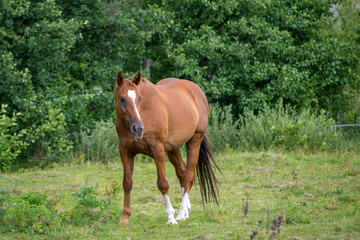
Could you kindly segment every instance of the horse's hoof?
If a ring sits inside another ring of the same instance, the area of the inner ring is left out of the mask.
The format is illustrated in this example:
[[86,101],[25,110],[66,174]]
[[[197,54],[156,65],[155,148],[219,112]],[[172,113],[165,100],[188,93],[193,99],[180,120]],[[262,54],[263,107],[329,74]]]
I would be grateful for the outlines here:
[[127,225],[128,223],[128,219],[122,219],[119,223],[119,225]]
[[177,217],[176,218],[177,221],[182,221],[186,220],[189,216],[189,212],[184,211],[186,210],[180,209]]
[[178,224],[178,223],[173,217],[172,219],[168,219],[167,225],[168,224]]
[[179,221],[184,221],[187,219],[185,217],[181,216],[177,216],[176,220]]
[[179,209],[178,216],[177,215],[176,220],[181,221],[185,220],[189,218],[189,214],[191,211],[191,205],[189,199],[187,199],[189,198],[185,199],[185,203],[186,204],[182,203]]

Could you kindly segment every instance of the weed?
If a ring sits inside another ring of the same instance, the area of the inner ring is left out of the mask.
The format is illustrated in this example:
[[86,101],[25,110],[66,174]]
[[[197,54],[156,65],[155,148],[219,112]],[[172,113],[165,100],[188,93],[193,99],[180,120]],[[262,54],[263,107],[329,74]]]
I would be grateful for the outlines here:
[[0,189],[0,221],[4,215],[6,211],[5,204],[8,199],[10,196],[9,197],[9,192],[5,189]]
[[247,196],[247,199],[244,204],[243,209],[243,214],[244,212],[243,216],[246,217],[247,217],[249,208],[249,201]]
[[234,121],[234,117],[231,112],[231,106],[221,107],[218,105],[211,105],[210,108],[209,125],[207,130],[207,134],[211,141],[217,151],[222,151],[228,148],[239,148],[239,133],[237,130],[239,127],[239,121]]
[[310,219],[307,217],[300,214],[296,214],[294,215],[288,214],[286,217],[286,223],[289,224],[308,224],[310,223]]
[[[276,216],[271,219],[270,212],[271,211],[266,211],[266,212],[258,222],[255,228],[252,232],[250,236],[250,239],[255,239],[256,236],[264,236],[260,239],[276,239],[280,234],[281,227],[283,224],[283,216],[284,215],[280,214]],[[267,220],[263,220],[265,215],[267,216]],[[264,221],[266,221],[265,225],[264,226]]]
[[250,111],[245,111],[244,115],[240,117],[240,130],[245,133],[240,135],[240,145],[241,149],[263,150],[274,149],[283,149],[287,150],[304,149],[308,151],[321,150],[334,150],[343,144],[344,138],[337,130],[331,127],[335,122],[331,119],[327,117],[325,112],[321,111],[315,115],[306,109],[300,112],[294,112],[288,107],[284,107],[281,100],[275,108],[270,108],[265,104],[263,110],[256,115]]
[[281,214],[279,215],[278,216],[278,217],[273,219],[272,223],[272,227],[271,228],[272,232],[270,238],[270,240],[275,239],[280,233],[280,229],[283,223],[283,215]]
[[85,220],[98,220],[101,216],[103,214],[104,210],[109,208],[110,201],[100,200],[97,196],[98,194],[93,187],[83,187],[72,195],[77,198],[76,202],[77,202],[76,206],[70,211],[70,216],[71,220],[75,223],[79,223]]
[[318,150],[327,151],[335,151],[341,149],[345,151],[348,149],[355,150],[359,147],[358,143],[354,144],[354,137],[350,138],[346,135],[340,133],[336,128],[332,127],[335,123],[334,119],[329,118],[323,110],[312,114],[308,108],[301,111],[294,111],[289,107],[284,105],[281,100],[275,107],[271,108],[265,104],[262,111],[255,114],[254,112],[245,110],[243,114],[238,119],[231,114],[231,106],[221,108],[217,105],[210,105],[209,128],[208,126],[207,134],[214,145],[216,151],[220,152],[238,148],[242,150],[252,150],[257,151],[273,149],[288,150],[293,150],[302,149],[306,151],[314,151]]
[[17,199],[13,199],[13,201],[7,205],[9,205],[3,217],[3,227],[9,231],[17,230],[21,232],[36,233],[44,233],[52,231],[55,228],[57,228],[60,222],[60,217],[56,212],[44,195],[35,193],[29,193],[28,195]]
[[115,129],[114,122],[108,122],[103,121],[96,123],[94,130],[90,136],[86,131],[81,132],[79,138],[78,151],[83,154],[86,161],[93,161],[106,163],[109,160],[113,159],[118,158],[118,138]]

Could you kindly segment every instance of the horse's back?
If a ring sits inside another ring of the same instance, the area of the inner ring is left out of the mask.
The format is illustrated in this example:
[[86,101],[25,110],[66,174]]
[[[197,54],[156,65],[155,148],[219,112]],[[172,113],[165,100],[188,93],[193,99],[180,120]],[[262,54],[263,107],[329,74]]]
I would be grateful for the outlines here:
[[179,79],[173,78],[167,78],[158,82],[156,85],[161,93],[166,99],[170,104],[175,105],[180,104],[184,105],[184,108],[195,107],[191,104],[195,104],[198,111],[202,118],[203,117],[208,118],[208,103],[205,95],[198,85],[188,80]]
[[205,133],[207,127],[209,110],[207,100],[201,89],[194,83],[190,81],[171,78],[160,80],[156,85],[158,90],[163,97],[168,113],[168,138],[171,144],[175,145],[175,146],[183,144],[192,137],[195,132],[200,132]]
[[188,80],[179,79],[173,78],[167,78],[158,82],[156,85],[162,93],[169,96],[170,95],[174,95],[178,97],[183,97],[186,95],[192,96],[194,101],[200,103],[198,104],[202,104],[207,105],[207,101],[205,95],[202,91],[199,86],[192,82]]

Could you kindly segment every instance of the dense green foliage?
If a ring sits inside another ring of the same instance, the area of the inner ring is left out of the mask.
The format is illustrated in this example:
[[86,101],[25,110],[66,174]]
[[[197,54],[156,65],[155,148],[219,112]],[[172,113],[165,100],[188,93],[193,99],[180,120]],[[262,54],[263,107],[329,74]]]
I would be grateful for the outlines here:
[[111,96],[113,82],[112,76],[116,70],[120,68],[116,59],[121,56],[120,41],[117,37],[116,25],[110,20],[105,19],[105,7],[103,1],[83,1],[76,4],[72,1],[1,1],[0,14],[0,23],[1,27],[0,36],[0,79],[0,102],[8,104],[8,112],[11,114],[15,112],[23,114],[17,119],[16,126],[12,129],[14,133],[25,130],[29,133],[24,140],[30,145],[23,153],[23,158],[51,159],[56,160],[61,157],[62,153],[69,152],[72,148],[76,132],[93,126],[95,122],[102,118],[107,119],[112,113],[113,106]]
[[[146,12],[146,19],[158,27],[149,31],[151,35],[146,54],[157,63],[151,73],[157,80],[165,75],[181,77],[195,81],[202,87],[211,101],[216,101],[224,105],[232,104],[236,113],[243,112],[245,107],[254,110],[262,109],[263,103],[275,104],[281,97],[285,104],[290,104],[298,108],[317,105],[321,108],[331,109],[346,85],[351,85],[359,81],[359,39],[355,37],[357,29],[343,31],[341,29],[334,30],[328,26],[324,29],[324,25],[334,21],[329,9],[329,1],[208,1],[177,1],[167,0],[151,4]],[[360,21],[359,15],[355,20]],[[359,9],[355,14],[359,14]]]
[[[9,169],[12,162],[24,163],[35,160],[40,162],[57,161],[67,154],[84,146],[80,141],[93,132],[100,120],[112,121],[114,110],[112,95],[114,77],[118,70],[124,70],[126,77],[141,69],[154,82],[169,76],[189,79],[200,85],[205,92],[210,102],[216,102],[223,106],[232,106],[224,114],[235,116],[251,111],[260,112],[264,110],[264,103],[273,108],[280,98],[295,109],[325,109],[329,115],[340,121],[354,119],[359,107],[360,70],[359,66],[360,22],[359,9],[349,0],[339,2],[338,8],[339,16],[335,18],[329,10],[332,1],[291,1],[267,0],[217,1],[197,0],[177,1],[169,0],[135,1],[97,0],[93,1],[45,0],[0,0],[0,104],[8,106],[2,110],[0,143],[7,155],[0,160],[0,169]],[[234,134],[223,140],[232,141]]]
[[5,115],[6,111],[5,109],[6,105],[2,105],[0,111],[0,165],[0,169],[9,170],[11,169],[11,164],[17,157],[21,152],[22,149],[27,147],[28,144],[20,139],[26,135],[26,130],[24,129],[17,133],[12,133],[11,128],[16,125],[16,118],[22,115],[20,113],[16,114],[10,118]]

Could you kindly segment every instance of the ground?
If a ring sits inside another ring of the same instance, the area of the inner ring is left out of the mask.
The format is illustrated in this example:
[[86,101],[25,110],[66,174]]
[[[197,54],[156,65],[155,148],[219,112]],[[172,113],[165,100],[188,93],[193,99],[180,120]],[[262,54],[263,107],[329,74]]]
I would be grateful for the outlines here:
[[[268,239],[272,238],[285,239],[360,239],[360,157],[354,153],[331,153],[277,152],[246,153],[229,150],[216,155],[217,161],[225,176],[216,171],[219,182],[220,205],[202,203],[197,182],[190,193],[192,211],[188,220],[175,225],[167,225],[164,201],[156,185],[156,171],[155,164],[146,158],[140,158],[135,162],[134,183],[132,194],[132,214],[128,225],[118,226],[122,209],[122,168],[120,160],[104,163],[83,162],[81,156],[66,164],[55,164],[44,169],[20,169],[16,172],[0,174],[0,187],[10,193],[10,199],[20,199],[32,192],[43,194],[53,203],[49,208],[59,216],[57,222],[50,222],[43,231],[41,224],[20,230],[18,226],[9,227],[9,222],[2,221],[0,227],[0,239],[26,239],[41,238],[64,239],[237,239]],[[179,208],[181,201],[180,188],[172,166],[168,161],[166,167],[170,189],[169,196],[175,209]],[[85,189],[91,189],[93,195],[81,196]],[[12,203],[6,203],[8,208]]]

